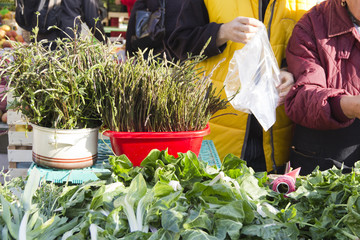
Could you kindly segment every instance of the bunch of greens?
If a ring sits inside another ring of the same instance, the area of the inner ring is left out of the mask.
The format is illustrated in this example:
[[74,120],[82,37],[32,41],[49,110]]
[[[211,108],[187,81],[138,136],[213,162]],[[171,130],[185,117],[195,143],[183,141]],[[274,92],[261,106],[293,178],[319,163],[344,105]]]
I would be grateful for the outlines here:
[[[44,239],[42,240],[56,239],[72,229],[77,224],[77,219],[68,220],[68,218],[55,215],[53,210],[58,202],[56,200],[52,202],[52,210],[48,212],[48,208],[44,202],[54,200],[53,196],[60,192],[61,189],[51,184],[45,184],[39,188],[40,182],[40,176],[39,171],[36,169],[29,177],[25,186],[17,179],[12,182],[5,181],[4,185],[0,189],[1,194],[0,197],[0,227],[1,239],[7,240],[10,239]],[[41,189],[43,187],[46,189]]]
[[[327,171],[315,171],[310,175],[297,179],[297,190],[286,197],[269,189],[269,179],[266,173],[256,173],[240,159],[230,154],[223,161],[221,168],[212,167],[201,161],[191,152],[179,154],[179,158],[175,158],[164,151],[153,150],[143,162],[141,167],[133,167],[130,161],[124,156],[114,156],[110,158],[111,175],[103,176],[102,180],[76,185],[45,187],[45,182],[35,189],[39,182],[36,171],[32,171],[24,189],[23,185],[19,188],[25,190],[18,197],[9,192],[9,186],[0,189],[3,196],[0,205],[0,230],[2,239],[21,239],[18,234],[23,233],[22,237],[42,239],[118,239],[127,240],[133,239],[146,240],[168,239],[183,240],[208,239],[212,240],[239,239],[359,239],[360,233],[358,229],[360,217],[359,191],[360,187],[359,162],[351,174],[342,174],[340,169],[335,168]],[[51,199],[52,205],[44,204],[46,197]],[[48,193],[51,188],[55,194]],[[48,206],[45,211],[41,205]],[[39,229],[45,230],[40,233]]]
[[5,51],[0,62],[1,68],[0,77],[8,77],[8,84],[10,91],[15,99],[9,107],[11,109],[20,110],[30,123],[45,127],[49,127],[61,129],[73,129],[89,127],[98,127],[101,123],[101,119],[96,107],[95,80],[96,82],[94,71],[96,71],[99,64],[106,64],[114,61],[114,57],[111,53],[114,46],[111,44],[107,45],[99,42],[95,42],[92,37],[81,37],[76,36],[74,39],[60,40],[50,43],[45,40],[32,42],[27,45],[17,44],[17,46],[9,51]]
[[139,51],[135,56],[120,64],[112,63],[105,65],[103,70],[98,72],[96,90],[97,98],[99,102],[98,106],[101,113],[104,125],[109,129],[113,131],[138,132],[155,132],[186,131],[199,130],[204,129],[207,123],[213,114],[219,110],[226,108],[227,103],[213,87],[209,76],[205,76],[196,66],[203,58],[199,56],[190,58],[183,62],[171,62],[162,59],[158,56],[154,56],[151,51],[147,52]]
[[343,174],[341,169],[334,168],[324,171],[314,170],[311,175],[304,178],[300,178],[297,183],[298,187],[297,191],[289,194],[291,206],[296,212],[296,217],[298,221],[302,236],[315,240],[319,239],[360,239],[360,233],[360,162],[357,162],[353,171],[348,174]]

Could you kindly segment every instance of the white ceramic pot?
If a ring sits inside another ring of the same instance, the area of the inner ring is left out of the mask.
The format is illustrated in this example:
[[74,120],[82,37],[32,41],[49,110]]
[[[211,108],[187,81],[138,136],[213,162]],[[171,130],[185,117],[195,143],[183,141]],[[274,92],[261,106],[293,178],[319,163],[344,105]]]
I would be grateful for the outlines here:
[[96,162],[97,158],[98,136],[98,128],[75,129],[71,130],[63,129],[57,129],[41,127],[33,124],[33,138],[32,155],[33,161],[39,165],[53,168],[66,169],[72,169],[90,167]]

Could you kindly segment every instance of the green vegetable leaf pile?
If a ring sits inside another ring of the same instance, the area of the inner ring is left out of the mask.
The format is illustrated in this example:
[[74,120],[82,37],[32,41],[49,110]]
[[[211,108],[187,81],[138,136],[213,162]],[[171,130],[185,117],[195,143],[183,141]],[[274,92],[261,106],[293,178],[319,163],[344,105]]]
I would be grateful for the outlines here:
[[164,151],[152,150],[139,167],[133,167],[126,155],[109,157],[111,174],[98,181],[85,183],[81,185],[58,185],[42,182],[33,170],[25,183],[18,180],[7,182],[0,188],[1,195],[0,212],[0,229],[1,239],[146,239],[154,240],[159,239],[221,239],[348,239],[360,239],[360,200],[359,196],[360,182],[360,165],[357,163],[351,174],[342,174],[340,169],[335,168],[325,171],[315,170],[312,174],[297,178],[297,190],[286,197],[271,190],[271,181],[266,173],[256,173],[246,166],[246,162],[230,154],[223,160],[221,168],[212,167],[201,161],[192,152],[180,153],[177,159]]

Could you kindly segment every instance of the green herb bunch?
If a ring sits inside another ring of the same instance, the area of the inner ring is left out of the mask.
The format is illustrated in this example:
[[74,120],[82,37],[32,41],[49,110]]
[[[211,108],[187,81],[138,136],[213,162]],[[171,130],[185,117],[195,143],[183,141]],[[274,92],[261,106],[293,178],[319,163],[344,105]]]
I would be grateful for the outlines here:
[[119,64],[111,63],[105,66],[103,70],[98,72],[96,91],[97,97],[99,102],[98,106],[105,126],[112,131],[135,132],[160,132],[183,131],[191,131],[204,129],[213,114],[219,110],[226,108],[227,101],[221,98],[219,92],[212,86],[210,78],[198,69],[197,64],[204,58],[200,56],[189,57],[189,59],[183,62],[172,62],[162,59],[161,56],[154,56],[151,51],[148,52],[139,50],[134,56]]
[[75,37],[75,39],[57,40],[51,43],[46,40],[36,41],[32,42],[25,46],[19,44],[9,51],[5,52],[0,62],[2,69],[0,73],[2,77],[7,77],[9,88],[15,99],[8,108],[20,110],[29,122],[41,126],[62,129],[74,129],[92,127],[97,127],[101,125],[101,119],[96,107],[94,71],[102,64],[106,65],[110,61],[114,61],[114,56],[110,53],[112,48],[111,44],[104,44],[94,41],[93,37]]

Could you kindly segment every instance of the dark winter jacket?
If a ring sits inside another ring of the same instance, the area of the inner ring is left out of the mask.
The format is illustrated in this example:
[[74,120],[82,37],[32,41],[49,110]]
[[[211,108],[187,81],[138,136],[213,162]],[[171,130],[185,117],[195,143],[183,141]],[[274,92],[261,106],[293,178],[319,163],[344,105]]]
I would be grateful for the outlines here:
[[[175,28],[176,24],[176,21],[180,11],[182,3],[182,0],[165,0],[165,27],[166,31],[164,40],[164,44],[161,44],[160,46],[153,50],[155,54],[164,52],[170,55],[170,59],[176,58],[175,54],[169,49],[167,44],[169,37]],[[159,8],[161,0],[137,0],[135,3],[131,13],[128,25],[126,36],[126,51],[132,56],[137,50],[131,44],[131,37],[135,35],[135,24],[136,18],[135,18],[137,10],[143,10],[148,9],[151,11],[155,11]]]
[[[72,29],[77,27],[79,34],[81,31],[81,22],[85,23],[92,31],[95,35],[96,38],[100,41],[104,41],[104,31],[103,26],[100,20],[96,22],[95,19],[100,17],[99,7],[98,4],[98,0],[62,0],[61,6],[62,6],[61,14],[60,18],[61,22],[59,27],[67,33],[63,35],[62,31],[53,30],[47,34],[43,34],[40,38],[45,38],[51,40],[53,40],[59,37],[63,38],[66,37],[74,37],[74,33]],[[81,21],[76,18],[80,16]]]

